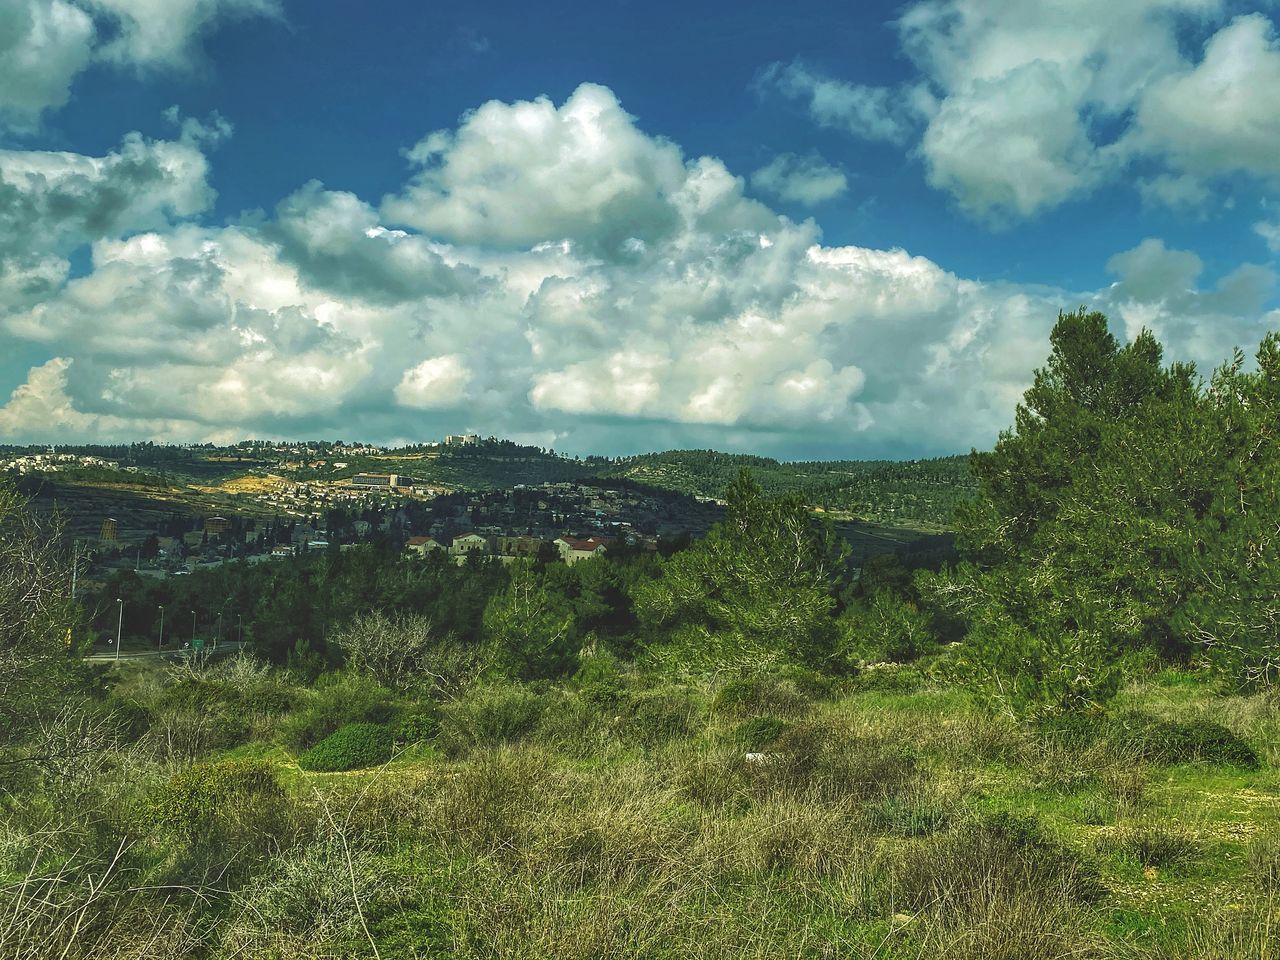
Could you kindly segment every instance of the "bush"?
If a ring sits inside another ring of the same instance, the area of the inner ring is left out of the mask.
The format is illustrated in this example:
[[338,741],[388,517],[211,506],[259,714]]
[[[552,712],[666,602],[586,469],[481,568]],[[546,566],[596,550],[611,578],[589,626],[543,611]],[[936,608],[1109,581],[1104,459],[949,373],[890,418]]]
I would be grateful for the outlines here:
[[806,712],[809,707],[808,699],[799,691],[794,683],[772,677],[758,676],[747,676],[729,680],[720,687],[713,700],[713,710],[744,718],[758,714],[772,713],[782,716],[794,716]]
[[920,784],[921,772],[913,755],[898,745],[874,737],[858,736],[841,729],[816,723],[796,723],[786,727],[775,741],[768,762],[760,765],[752,778],[752,789],[757,795],[780,792],[802,795],[815,801],[832,802],[847,800],[870,802],[881,800]]
[[918,669],[893,663],[881,663],[860,670],[849,679],[846,685],[850,692],[912,692],[923,688],[927,681],[925,674]]
[[337,772],[378,765],[390,759],[394,751],[394,736],[389,726],[369,723],[355,723],[344,726],[314,746],[298,759],[299,768],[316,772]]
[[532,731],[539,723],[545,707],[543,698],[522,686],[509,684],[494,684],[471,689],[467,697],[445,706],[442,710],[437,741],[450,756],[458,756],[478,747],[486,747],[515,741]]
[[1198,761],[1213,764],[1231,765],[1251,770],[1260,768],[1260,760],[1253,748],[1236,734],[1219,724],[1204,720],[1182,721],[1162,720],[1138,713],[1126,713],[1117,717],[1112,726],[1112,733],[1121,744],[1128,747],[1144,760],[1167,764],[1174,764]]
[[917,788],[888,796],[871,805],[868,811],[872,825],[880,831],[902,837],[913,837],[933,834],[947,826],[951,819],[950,808],[935,789]]
[[1192,862],[1198,854],[1199,848],[1195,838],[1186,831],[1160,823],[1128,824],[1099,839],[1099,848],[1104,851],[1111,851],[1144,867],[1174,868]]
[[132,698],[118,698],[113,696],[105,703],[103,711],[108,718],[114,732],[124,742],[133,742],[142,737],[153,724],[154,718],[151,710]]
[[786,728],[786,723],[777,717],[769,716],[757,716],[742,723],[734,729],[734,738],[747,752],[761,752],[778,740]]
[[579,667],[572,680],[572,685],[576,687],[584,700],[596,707],[605,708],[616,706],[624,696],[626,687],[622,665],[616,656],[606,650],[597,650],[587,656],[582,657]]
[[973,818],[949,832],[937,835],[921,846],[907,848],[907,855],[897,871],[894,882],[898,905],[915,909],[964,910],[974,899],[998,899],[1021,892],[1030,893],[1044,901],[1066,900],[1082,904],[1095,902],[1106,894],[1095,867],[1084,862],[1074,851],[1047,833],[1037,818],[1001,812]]
[[431,740],[439,733],[440,723],[439,711],[434,704],[419,704],[413,709],[404,713],[395,725],[395,738],[398,743],[412,743]]
[[320,679],[309,699],[298,711],[288,717],[281,725],[280,736],[286,745],[295,750],[313,746],[342,727],[354,723],[387,724],[394,718],[397,708],[393,695],[389,690],[369,677],[352,674],[329,674]]
[[198,763],[173,775],[151,800],[151,818],[162,826],[184,831],[203,828],[199,825],[218,813],[219,809],[234,803],[244,803],[269,795],[278,796],[284,794],[275,776],[275,766],[263,760],[216,760],[211,763]]
[[161,879],[179,884],[204,883],[215,877],[223,884],[235,881],[262,860],[278,854],[297,836],[297,827],[273,765],[265,760],[242,759],[199,763],[175,773],[142,804],[141,821],[157,828],[168,861]]
[[634,695],[631,699],[625,719],[624,731],[627,736],[647,745],[656,745],[687,736],[692,728],[692,721],[698,707],[697,702],[688,691],[676,688],[647,691]]

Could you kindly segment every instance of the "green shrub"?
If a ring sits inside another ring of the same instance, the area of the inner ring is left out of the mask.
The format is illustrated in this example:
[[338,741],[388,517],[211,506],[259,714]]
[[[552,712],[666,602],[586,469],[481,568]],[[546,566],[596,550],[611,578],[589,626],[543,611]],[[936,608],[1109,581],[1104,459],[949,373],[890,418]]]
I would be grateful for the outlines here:
[[747,752],[761,752],[773,744],[782,734],[786,727],[785,721],[773,716],[757,716],[741,723],[734,730],[734,738]]
[[148,810],[149,818],[158,825],[190,837],[208,833],[211,823],[237,807],[260,804],[267,798],[283,798],[283,791],[278,782],[274,765],[264,760],[248,759],[234,759],[195,764],[173,775],[151,799]]
[[860,670],[851,676],[845,685],[849,692],[912,692],[920,689],[926,685],[927,679],[924,673],[915,667],[899,665],[895,663],[882,663]]
[[621,661],[608,650],[598,649],[591,654],[582,657],[579,668],[572,679],[571,685],[577,688],[581,697],[587,702],[602,709],[616,706],[625,695],[626,683]]
[[438,708],[433,704],[419,704],[401,715],[395,725],[395,740],[400,743],[412,743],[434,739],[440,729],[440,717]]
[[800,721],[787,726],[773,743],[768,762],[758,764],[751,777],[752,791],[758,795],[781,792],[799,795],[814,801],[831,802],[846,800],[869,802],[877,801],[919,785],[922,775],[915,757],[901,745],[878,738],[858,735],[831,725]]
[[928,790],[907,790],[902,793],[890,795],[872,804],[868,810],[870,821],[875,828],[882,832],[904,837],[913,837],[933,834],[947,826],[951,818],[950,810],[940,798]]
[[1253,748],[1236,734],[1219,724],[1200,719],[1189,721],[1162,720],[1139,713],[1128,713],[1117,716],[1111,728],[1112,736],[1144,760],[1167,764],[1175,764],[1195,761],[1236,766],[1252,770],[1260,768],[1260,760]]
[[832,677],[811,668],[796,664],[787,664],[780,672],[780,678],[790,684],[802,698],[818,700],[830,698],[835,692],[836,684]]
[[473,688],[464,698],[444,706],[441,712],[440,725],[437,741],[450,756],[462,755],[477,747],[488,747],[517,740],[529,733],[538,725],[546,706],[542,697],[519,685],[501,683]]
[[1199,852],[1199,847],[1194,837],[1186,831],[1163,823],[1137,823],[1123,826],[1100,838],[1098,843],[1099,849],[1105,852],[1113,852],[1144,867],[1174,868],[1185,865],[1195,860]]
[[398,710],[393,693],[369,677],[357,674],[330,674],[321,677],[307,702],[299,709],[285,719],[280,728],[281,739],[289,747],[296,750],[312,746],[344,726],[355,723],[386,724],[393,720]]
[[110,697],[104,705],[103,711],[110,719],[111,728],[116,736],[126,742],[134,742],[144,735],[151,727],[154,721],[154,716],[151,710],[132,698],[124,698]]
[[1020,893],[1030,893],[1043,902],[1054,902],[1063,899],[1082,904],[1095,902],[1105,894],[1096,867],[1082,860],[1078,854],[1047,832],[1038,818],[1002,812],[973,818],[944,833],[937,834],[922,845],[908,847],[894,877],[896,906],[913,909],[963,910],[975,900],[996,900]]
[[387,725],[367,723],[353,723],[340,728],[298,758],[299,767],[305,770],[319,772],[343,771],[378,765],[390,759],[394,751],[394,734]]
[[792,683],[775,677],[754,675],[736,678],[725,682],[716,693],[712,706],[716,712],[741,717],[770,713],[782,716],[794,716],[807,712],[810,701]]
[[626,736],[647,745],[657,745],[687,736],[692,728],[693,718],[698,708],[697,702],[687,690],[676,688],[647,691],[633,695],[628,706],[623,728]]

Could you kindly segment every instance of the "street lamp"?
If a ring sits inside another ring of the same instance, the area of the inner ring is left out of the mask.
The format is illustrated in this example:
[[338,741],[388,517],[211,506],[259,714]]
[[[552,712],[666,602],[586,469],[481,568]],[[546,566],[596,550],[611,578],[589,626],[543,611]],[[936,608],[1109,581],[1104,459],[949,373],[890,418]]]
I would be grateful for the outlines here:
[[238,613],[237,616],[237,643],[242,646],[243,638],[243,630],[242,615]]
[[195,639],[196,637],[196,611],[193,609],[191,612],[193,620],[192,623],[192,638],[191,643],[194,650]]
[[158,651],[163,649],[164,612],[164,605],[157,605],[160,613],[159,630]]
[[115,660],[119,662],[120,656],[120,651],[122,636],[123,598],[117,598],[118,610],[118,622],[117,637],[115,655]]

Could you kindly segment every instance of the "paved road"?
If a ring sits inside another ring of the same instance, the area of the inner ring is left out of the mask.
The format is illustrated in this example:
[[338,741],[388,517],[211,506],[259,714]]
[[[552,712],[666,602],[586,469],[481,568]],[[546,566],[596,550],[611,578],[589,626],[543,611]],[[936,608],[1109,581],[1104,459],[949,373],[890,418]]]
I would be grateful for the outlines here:
[[[153,658],[165,658],[176,659],[185,658],[193,652],[189,649],[167,649],[162,651],[153,650],[149,651],[121,651],[119,661]],[[208,656],[220,656],[240,650],[246,644],[233,642],[226,642],[219,645],[216,650],[206,647],[204,652]],[[113,650],[109,652],[93,653],[84,658],[90,662],[115,662],[117,658]]]

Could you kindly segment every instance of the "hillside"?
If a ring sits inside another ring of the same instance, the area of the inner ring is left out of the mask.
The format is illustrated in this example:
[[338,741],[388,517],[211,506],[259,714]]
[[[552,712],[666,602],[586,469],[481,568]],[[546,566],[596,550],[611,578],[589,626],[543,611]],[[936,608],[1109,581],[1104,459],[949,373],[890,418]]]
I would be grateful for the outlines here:
[[907,461],[818,461],[786,462],[764,457],[703,450],[668,451],[615,459],[603,457],[573,458],[506,440],[491,439],[469,446],[447,447],[419,445],[386,450],[366,447],[357,453],[320,442],[274,448],[261,444],[224,447],[176,447],[141,444],[60,448],[60,452],[90,455],[131,468],[133,474],[100,467],[59,467],[56,474],[31,473],[30,482],[42,476],[63,488],[75,485],[83,493],[97,492],[94,515],[113,509],[108,501],[116,497],[131,504],[149,499],[165,510],[176,501],[189,509],[257,513],[246,495],[258,491],[267,476],[289,481],[333,483],[364,473],[403,475],[420,486],[461,491],[484,491],[562,482],[626,483],[708,499],[718,499],[743,467],[748,468],[768,494],[798,493],[808,505],[830,511],[838,517],[930,532],[949,530],[955,506],[975,489],[966,456]]
[[968,468],[968,458],[960,456],[914,461],[835,461],[783,462],[768,458],[690,449],[642,455],[621,460],[604,471],[605,476],[617,476],[702,497],[718,497],[743,467],[750,469],[758,483],[771,495],[797,492],[811,505],[854,514],[880,522],[899,522],[940,529],[949,527],[955,506],[974,491],[974,482]]

